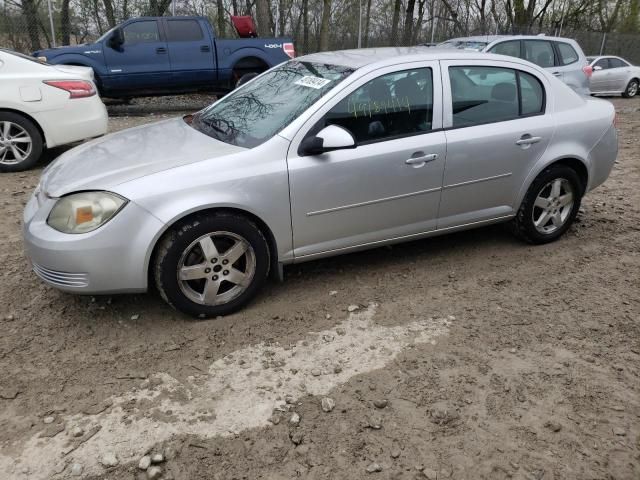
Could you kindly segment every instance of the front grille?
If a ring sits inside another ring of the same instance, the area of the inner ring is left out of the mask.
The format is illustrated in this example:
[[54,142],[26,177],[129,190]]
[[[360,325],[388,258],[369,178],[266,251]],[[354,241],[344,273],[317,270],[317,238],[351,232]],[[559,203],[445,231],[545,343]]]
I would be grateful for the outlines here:
[[40,278],[49,283],[57,286],[66,287],[87,287],[89,283],[88,273],[71,273],[52,270],[33,263],[33,270]]

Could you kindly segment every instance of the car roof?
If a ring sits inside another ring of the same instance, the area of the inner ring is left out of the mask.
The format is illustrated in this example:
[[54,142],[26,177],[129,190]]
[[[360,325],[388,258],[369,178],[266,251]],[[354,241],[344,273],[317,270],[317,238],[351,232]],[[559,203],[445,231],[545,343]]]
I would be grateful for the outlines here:
[[504,60],[508,58],[511,61],[524,62],[517,58],[465,50],[419,46],[412,47],[390,47],[344,50],[329,52],[322,52],[296,57],[297,61],[352,67],[356,69],[375,64],[379,66],[393,65],[398,63],[414,61],[447,60]]
[[573,41],[573,39],[565,37],[561,37],[542,35],[478,35],[480,36],[459,37],[446,40],[445,42],[456,41],[482,42],[491,43],[498,40],[516,39],[519,40],[546,40]]

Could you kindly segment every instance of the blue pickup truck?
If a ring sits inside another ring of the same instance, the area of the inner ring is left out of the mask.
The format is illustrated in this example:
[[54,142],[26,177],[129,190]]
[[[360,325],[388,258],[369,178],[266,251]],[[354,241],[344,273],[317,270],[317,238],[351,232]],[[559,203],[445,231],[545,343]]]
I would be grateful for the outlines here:
[[114,98],[126,98],[141,95],[160,95],[204,90],[223,92],[230,90],[246,75],[245,79],[295,56],[294,45],[290,38],[246,38],[226,40],[216,38],[213,28],[204,17],[186,17],[142,17],[129,20],[108,31],[94,43],[54,48],[36,51],[33,55],[51,64],[88,66],[93,68],[97,85],[102,96]]

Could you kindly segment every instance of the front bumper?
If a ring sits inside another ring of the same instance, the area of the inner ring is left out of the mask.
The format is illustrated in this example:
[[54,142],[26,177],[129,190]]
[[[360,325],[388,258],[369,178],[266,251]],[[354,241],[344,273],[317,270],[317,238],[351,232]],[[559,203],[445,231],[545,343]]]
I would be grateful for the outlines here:
[[98,294],[146,291],[148,282],[147,269],[151,249],[163,225],[158,219],[131,201],[106,224],[91,232],[83,234],[67,234],[59,232],[47,225],[46,220],[56,200],[39,194],[32,196],[25,208],[23,232],[26,253],[33,266],[35,273],[46,283],[64,291],[86,294]]

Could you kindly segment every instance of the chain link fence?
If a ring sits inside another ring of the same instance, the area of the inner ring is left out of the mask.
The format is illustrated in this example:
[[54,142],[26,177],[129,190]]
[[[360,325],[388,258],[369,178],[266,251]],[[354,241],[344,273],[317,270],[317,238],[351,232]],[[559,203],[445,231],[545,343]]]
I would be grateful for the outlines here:
[[[200,15],[208,17],[220,37],[232,38],[236,35],[230,22],[230,12],[246,13],[255,5],[248,0],[242,5],[242,0],[173,0],[102,0],[0,0],[0,47],[27,53],[46,47],[93,42],[113,25],[132,17],[157,14],[159,10],[166,15]],[[371,1],[363,0],[344,4],[333,9],[328,38],[329,50],[351,48],[427,44],[436,43],[453,37],[475,35],[492,35],[501,32],[494,27],[478,28],[461,28],[461,24],[451,24],[450,19],[429,17],[424,11],[417,11],[407,33],[407,22],[393,13],[390,9],[379,8],[367,16],[367,6],[371,9]],[[322,15],[322,2],[308,3],[308,17],[306,30],[298,4],[277,0],[271,4],[276,8],[271,13],[271,28],[277,36],[290,36],[294,38],[298,54],[318,51],[320,44],[320,19]],[[556,35],[574,38],[578,41],[587,55],[618,55],[636,64],[640,64],[640,35],[589,31],[559,30],[553,31],[528,31],[522,33]],[[283,5],[289,5],[289,9],[280,14]],[[220,11],[225,12],[224,16],[218,17]]]

